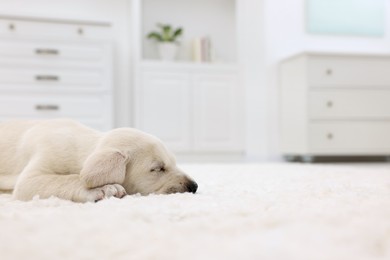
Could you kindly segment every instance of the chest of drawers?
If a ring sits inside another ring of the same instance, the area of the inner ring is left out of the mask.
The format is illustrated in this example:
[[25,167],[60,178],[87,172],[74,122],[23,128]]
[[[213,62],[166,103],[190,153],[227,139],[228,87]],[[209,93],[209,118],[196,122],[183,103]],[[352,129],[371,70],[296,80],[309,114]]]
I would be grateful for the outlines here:
[[112,63],[111,28],[109,24],[96,22],[68,21],[18,17],[0,17],[0,121],[11,119],[28,119],[57,118],[61,117],[72,118],[99,130],[108,130],[113,127],[112,102],[113,95],[112,72]]
[[283,61],[280,67],[281,99],[281,146],[283,154],[287,156],[375,156],[390,155],[390,57],[369,55],[335,54],[305,53]]

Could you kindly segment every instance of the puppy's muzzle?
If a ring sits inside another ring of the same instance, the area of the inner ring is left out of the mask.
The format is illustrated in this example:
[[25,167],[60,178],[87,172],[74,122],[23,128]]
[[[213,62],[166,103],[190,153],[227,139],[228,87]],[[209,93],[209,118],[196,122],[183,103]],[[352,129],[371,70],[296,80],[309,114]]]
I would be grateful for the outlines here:
[[187,191],[192,193],[196,193],[196,192],[198,188],[198,187],[197,183],[193,181],[189,181],[186,186],[187,187]]

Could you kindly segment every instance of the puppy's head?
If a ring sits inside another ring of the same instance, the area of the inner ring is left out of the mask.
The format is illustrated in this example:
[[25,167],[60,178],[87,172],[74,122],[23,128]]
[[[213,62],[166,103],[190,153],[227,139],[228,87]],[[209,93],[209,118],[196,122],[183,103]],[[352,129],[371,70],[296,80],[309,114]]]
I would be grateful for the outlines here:
[[164,194],[188,192],[196,193],[198,186],[194,180],[193,180],[177,167],[175,158],[171,152],[167,150],[163,143],[157,138],[153,136],[131,128],[121,128],[109,132],[96,149],[86,161],[81,172],[82,178],[88,187],[97,187],[109,183],[114,183],[121,184],[126,190],[128,194],[134,194],[138,193],[145,195],[153,193],[158,194]]

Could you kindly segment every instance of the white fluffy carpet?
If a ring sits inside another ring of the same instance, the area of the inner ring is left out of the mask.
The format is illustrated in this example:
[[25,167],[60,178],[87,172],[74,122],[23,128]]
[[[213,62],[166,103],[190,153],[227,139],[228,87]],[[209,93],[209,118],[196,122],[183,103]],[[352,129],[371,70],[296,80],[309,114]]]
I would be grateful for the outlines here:
[[123,199],[110,199],[95,203],[78,204],[53,198],[28,202],[13,201],[9,195],[0,195],[0,259],[159,259],[301,259],[390,259],[390,165],[312,165],[290,164],[228,164],[210,165],[185,165],[181,166],[199,183],[198,194],[185,194],[138,196],[128,196]]

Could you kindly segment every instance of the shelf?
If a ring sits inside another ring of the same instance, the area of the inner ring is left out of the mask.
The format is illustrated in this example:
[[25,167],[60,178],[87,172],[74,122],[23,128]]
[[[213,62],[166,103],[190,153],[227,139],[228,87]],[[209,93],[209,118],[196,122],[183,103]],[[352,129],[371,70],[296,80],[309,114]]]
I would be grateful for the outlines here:
[[155,42],[146,38],[146,35],[150,32],[156,30],[156,23],[170,24],[174,27],[182,27],[184,32],[180,39],[180,47],[178,53],[178,60],[192,61],[192,46],[194,38],[205,37],[210,37],[211,43],[216,60],[222,62],[233,62],[237,61],[237,31],[236,27],[237,23],[236,18],[236,0],[142,0],[140,6],[140,30],[139,34],[141,47],[142,59],[158,59],[157,47]]
[[141,67],[144,68],[167,69],[197,69],[220,70],[236,70],[240,67],[237,63],[231,62],[221,63],[223,62],[209,63],[205,63],[186,61],[171,61],[149,60],[144,60],[142,61],[141,62]]

